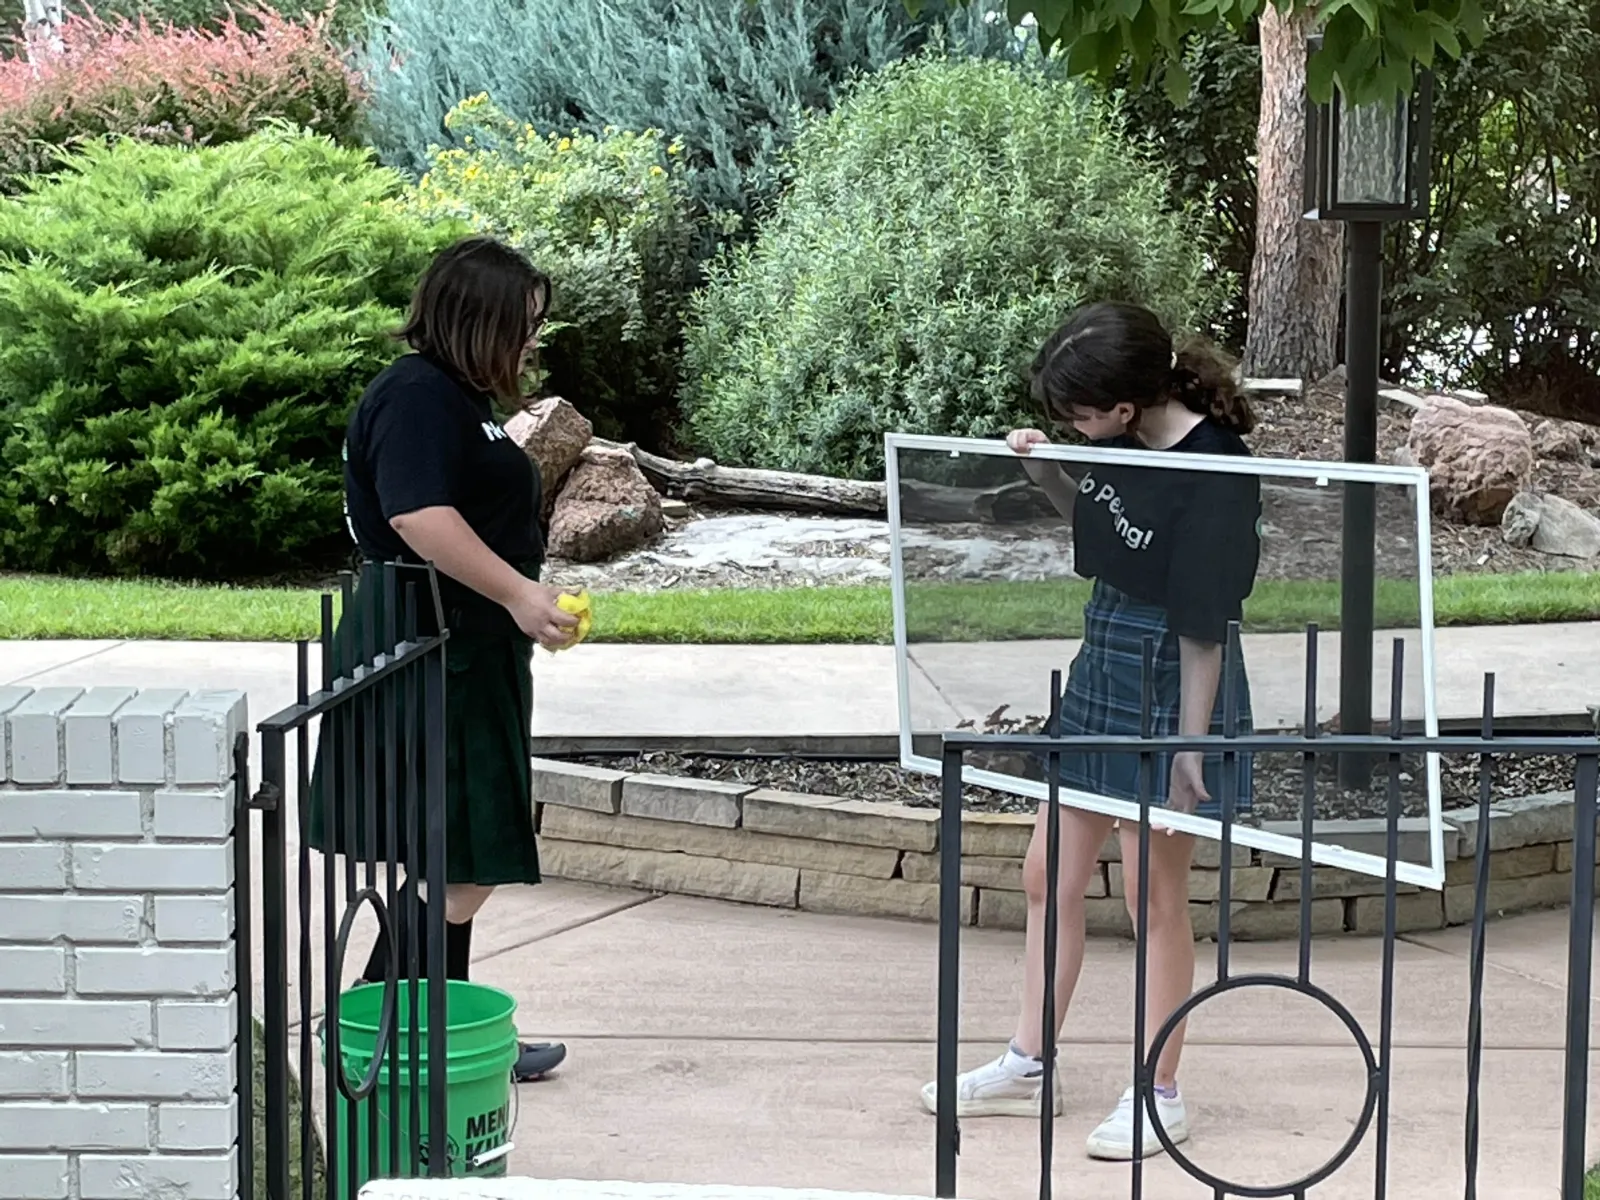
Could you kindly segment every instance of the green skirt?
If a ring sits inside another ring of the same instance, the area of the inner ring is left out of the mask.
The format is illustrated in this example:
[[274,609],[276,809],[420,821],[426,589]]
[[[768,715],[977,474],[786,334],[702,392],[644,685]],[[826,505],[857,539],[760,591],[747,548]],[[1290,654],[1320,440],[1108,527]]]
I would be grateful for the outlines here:
[[[453,631],[445,644],[444,782],[446,882],[490,885],[539,883],[541,878],[531,798],[532,641],[521,635]],[[414,853],[419,876],[426,870],[427,841],[421,772],[426,733],[420,672],[415,681],[416,712],[407,717],[402,675],[392,676],[396,736],[392,756],[386,743],[385,680],[370,690],[371,705],[357,699],[323,718],[313,770],[306,837],[309,846],[324,853],[348,854],[361,861],[406,863]],[[360,626],[360,604],[351,604],[334,646],[343,646],[345,621]],[[412,763],[418,779],[408,780],[409,746],[418,748]],[[343,676],[349,670],[336,651],[335,675]],[[396,840],[391,852],[388,833],[392,808]],[[387,776],[392,763],[400,786],[390,786]],[[358,627],[350,644],[362,645]]]

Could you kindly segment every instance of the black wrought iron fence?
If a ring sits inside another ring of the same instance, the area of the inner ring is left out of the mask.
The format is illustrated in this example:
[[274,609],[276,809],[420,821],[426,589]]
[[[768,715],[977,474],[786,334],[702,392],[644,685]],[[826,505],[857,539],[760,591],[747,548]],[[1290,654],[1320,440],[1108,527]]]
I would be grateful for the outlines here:
[[[1359,736],[1321,733],[1317,718],[1317,628],[1307,627],[1305,711],[1300,735],[1240,733],[1231,683],[1241,661],[1236,623],[1224,651],[1224,695],[1230,698],[1221,735],[1151,736],[1153,641],[1145,639],[1141,736],[1058,736],[1055,720],[1061,705],[1061,672],[1052,675],[1051,725],[1039,735],[948,734],[943,738],[936,1095],[936,1196],[956,1197],[960,1129],[956,1111],[959,1039],[963,765],[971,753],[1035,755],[1047,762],[1043,1033],[1039,1197],[1048,1200],[1052,1192],[1056,1027],[1055,971],[1059,944],[1060,766],[1062,757],[1076,752],[1126,753],[1139,756],[1138,886],[1131,915],[1136,939],[1133,1050],[1133,1147],[1141,1147],[1146,1120],[1171,1159],[1218,1197],[1303,1197],[1346,1165],[1370,1135],[1375,1157],[1374,1200],[1388,1196],[1389,1148],[1403,759],[1428,754],[1477,756],[1479,784],[1470,945],[1464,1145],[1465,1200],[1478,1198],[1480,1104],[1493,774],[1497,758],[1515,755],[1566,756],[1575,766],[1575,790],[1566,1011],[1563,1128],[1560,1170],[1562,1200],[1583,1200],[1595,884],[1597,789],[1600,784],[1600,737],[1494,736],[1494,675],[1484,677],[1481,727],[1472,736],[1430,736],[1405,729],[1402,714],[1404,643],[1397,639],[1393,648],[1389,733]],[[1299,1178],[1269,1185],[1230,1182],[1196,1164],[1163,1128],[1155,1100],[1156,1066],[1164,1047],[1195,1008],[1222,994],[1251,987],[1287,990],[1319,1002],[1351,1033],[1364,1062],[1366,1085],[1359,1115],[1347,1139],[1325,1163]],[[1215,980],[1190,995],[1149,1037],[1146,1015],[1152,774],[1156,757],[1185,750],[1222,755],[1222,767]],[[1375,1039],[1339,999],[1313,981],[1313,844],[1318,761],[1357,754],[1386,767],[1384,878],[1378,1027]],[[1302,758],[1301,840],[1297,969],[1294,974],[1234,973],[1230,963],[1235,780],[1243,756],[1286,752]],[[1144,1159],[1136,1149],[1129,1164],[1132,1200],[1143,1196]]]
[[[308,642],[297,644],[297,701],[260,722],[262,780],[250,791],[246,738],[236,748],[238,792],[235,851],[237,994],[242,1023],[253,1010],[253,815],[259,814],[262,1042],[239,1038],[240,1200],[329,1200],[355,1197],[366,1178],[448,1175],[446,1088],[420,1086],[423,1062],[445,1063],[445,904],[419,902],[419,893],[442,896],[445,873],[444,777],[445,627],[433,569],[375,563],[364,568],[358,586],[347,573],[341,579],[342,618],[336,627],[332,594],[322,596],[320,687],[311,691]],[[376,1032],[364,1072],[354,1078],[341,1043],[341,986],[352,931],[362,908],[370,907],[389,951]],[[312,857],[312,827],[321,827],[320,842],[341,850]],[[326,1080],[320,1096],[313,1094],[314,1069],[320,1059]],[[313,982],[316,956],[321,955],[321,996]],[[262,1136],[252,1133],[252,1112],[261,1114]],[[298,1063],[291,1056],[291,1032],[298,1032]],[[293,779],[288,762],[291,742],[297,754]],[[298,993],[298,1012],[291,1017],[290,997]]]

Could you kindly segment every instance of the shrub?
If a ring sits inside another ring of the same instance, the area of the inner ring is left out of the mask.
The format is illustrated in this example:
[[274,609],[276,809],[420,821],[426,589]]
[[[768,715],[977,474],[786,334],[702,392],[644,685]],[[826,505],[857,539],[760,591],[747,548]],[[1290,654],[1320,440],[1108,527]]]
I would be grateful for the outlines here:
[[1078,87],[1017,66],[930,58],[894,66],[860,85],[832,115],[811,121],[795,147],[795,182],[754,242],[720,259],[692,308],[686,335],[684,405],[689,441],[719,461],[863,477],[881,471],[883,431],[989,436],[1031,414],[1024,370],[1044,338],[1073,305],[1114,296],[1149,304],[1174,326],[1193,328],[1231,283],[1208,267],[1209,229],[1197,209],[1171,207],[1166,173],[1159,161],[1125,136],[1118,117]]
[[31,64],[21,58],[0,59],[0,177],[53,168],[65,147],[108,135],[129,135],[156,142],[188,145],[222,143],[241,139],[270,121],[283,120],[344,141],[353,140],[360,102],[359,81],[329,39],[324,16],[298,22],[261,9],[248,30],[230,17],[214,32],[84,16],[70,17],[62,26],[63,51]]
[[365,384],[398,351],[391,338],[418,275],[437,248],[462,229],[425,223],[393,204],[404,179],[329,140],[279,128],[221,148],[183,149],[126,141],[77,152],[61,174],[0,205],[0,428],[0,564],[32,570],[147,572],[215,577],[257,575],[305,560],[315,547],[341,535],[340,447],[347,414]]
[[482,95],[454,108],[446,122],[463,146],[435,153],[413,201],[426,215],[458,217],[522,250],[552,278],[552,323],[544,330],[541,360],[548,387],[599,417],[604,432],[637,439],[656,440],[656,417],[671,401],[676,384],[681,309],[688,290],[689,230],[679,171],[680,145],[664,145],[660,134],[604,131],[598,138],[576,133],[543,135],[508,118]]
[[979,53],[1001,53],[1019,45],[1006,22],[988,19],[1004,6],[997,0],[981,0],[951,13],[941,0],[929,2],[921,19],[910,20],[901,0],[636,0],[614,5],[555,0],[487,0],[446,6],[434,0],[388,0],[386,20],[377,24],[363,59],[372,86],[371,137],[386,161],[420,173],[433,143],[460,144],[442,121],[446,112],[465,95],[484,91],[517,121],[531,122],[539,133],[658,128],[682,143],[688,192],[702,211],[757,215],[780,187],[783,157],[805,108],[828,108],[845,79],[896,60],[946,31],[954,45]]
[[[228,0],[66,0],[61,6],[67,16],[95,15],[110,20],[124,18],[135,22],[142,18],[157,24],[168,24],[181,28],[217,29],[242,6]],[[334,37],[342,41],[359,32],[372,12],[381,10],[383,0],[284,0],[275,10],[295,19],[331,14],[329,28]],[[15,33],[24,21],[25,9],[23,0],[0,0],[0,32]],[[255,22],[251,11],[237,12],[239,21],[248,28]]]

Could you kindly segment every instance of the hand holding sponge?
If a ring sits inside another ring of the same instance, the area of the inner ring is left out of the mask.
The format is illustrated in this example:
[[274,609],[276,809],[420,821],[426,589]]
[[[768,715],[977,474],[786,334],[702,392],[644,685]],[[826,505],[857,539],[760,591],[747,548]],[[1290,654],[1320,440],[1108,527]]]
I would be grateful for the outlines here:
[[586,589],[581,589],[575,594],[563,592],[557,597],[557,606],[563,611],[578,617],[578,623],[573,629],[570,639],[563,645],[555,649],[562,650],[569,649],[581,643],[590,633],[592,625],[591,601]]

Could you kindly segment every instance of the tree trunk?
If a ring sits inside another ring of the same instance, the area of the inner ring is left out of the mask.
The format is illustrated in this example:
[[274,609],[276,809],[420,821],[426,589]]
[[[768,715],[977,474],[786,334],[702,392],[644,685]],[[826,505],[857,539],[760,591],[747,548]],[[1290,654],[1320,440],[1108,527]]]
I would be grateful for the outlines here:
[[1337,342],[1343,249],[1342,224],[1304,220],[1305,88],[1306,39],[1316,26],[1313,13],[1285,14],[1269,3],[1259,17],[1262,81],[1257,140],[1258,177],[1256,246],[1249,285],[1249,309],[1244,371],[1248,377],[1297,377],[1309,384],[1325,377],[1339,361]]
[[60,32],[63,16],[62,0],[24,0],[24,36],[30,62],[37,64],[44,55],[59,53],[63,48]]
[[722,467],[705,458],[687,464],[650,453],[631,443],[617,443],[596,437],[590,445],[623,449],[630,453],[649,482],[661,493],[670,497],[744,507],[773,508],[838,515],[880,515],[886,511],[885,483],[849,480],[780,471]]

